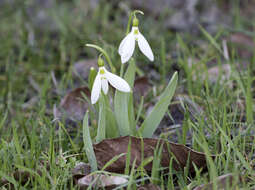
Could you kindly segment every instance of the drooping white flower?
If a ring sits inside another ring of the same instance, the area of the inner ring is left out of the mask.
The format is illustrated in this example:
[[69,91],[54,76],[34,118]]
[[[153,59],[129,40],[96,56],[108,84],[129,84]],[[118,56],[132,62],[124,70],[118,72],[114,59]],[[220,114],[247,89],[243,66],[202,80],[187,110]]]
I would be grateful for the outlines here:
[[125,80],[118,76],[106,70],[104,66],[99,66],[99,69],[92,88],[91,97],[91,103],[94,104],[98,101],[99,97],[100,97],[101,89],[103,90],[104,94],[107,94],[108,90],[108,82],[115,88],[120,91],[125,92],[130,92],[131,90],[129,85]]
[[151,61],[154,61],[154,57],[153,53],[149,44],[145,38],[140,32],[138,28],[138,24],[139,22],[137,18],[134,18],[133,22],[133,26],[131,31],[121,42],[118,51],[119,55],[120,54],[122,63],[126,63],[131,57],[133,54],[135,47],[136,40],[138,43],[139,48],[144,55]]

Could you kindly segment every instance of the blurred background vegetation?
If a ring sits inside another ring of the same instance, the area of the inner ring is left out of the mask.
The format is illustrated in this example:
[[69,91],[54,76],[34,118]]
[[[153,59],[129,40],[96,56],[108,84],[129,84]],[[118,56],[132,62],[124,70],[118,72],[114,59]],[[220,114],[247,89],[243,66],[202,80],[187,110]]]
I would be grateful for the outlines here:
[[[0,74],[0,84],[2,93],[6,95],[1,97],[2,102],[8,105],[7,100],[15,102],[18,99],[22,98],[28,100],[33,93],[29,87],[29,78],[33,77],[37,82],[42,83],[49,78],[49,72],[54,71],[57,77],[61,76],[69,71],[71,66],[81,59],[96,58],[97,52],[84,47],[84,43],[91,43],[100,44],[109,51],[114,60],[119,60],[116,50],[125,33],[129,12],[134,9],[140,9],[146,13],[140,18],[141,30],[150,42],[156,58],[154,63],[146,63],[146,67],[154,68],[157,72],[161,63],[160,54],[160,49],[163,40],[166,50],[166,63],[174,67],[175,59],[177,56],[177,48],[176,33],[181,34],[185,39],[185,43],[195,48],[192,50],[200,49],[203,44],[203,37],[200,31],[200,26],[204,27],[210,34],[226,37],[231,36],[230,32],[239,32],[249,35],[247,37],[254,37],[254,9],[255,5],[254,1],[246,0],[145,0],[118,1],[114,0],[14,0],[0,0],[0,38],[1,43],[0,50],[0,59],[1,63]],[[139,64],[143,65],[145,59],[138,57]],[[166,73],[170,73],[172,68],[170,66]],[[7,95],[6,91],[12,91],[11,95]],[[115,61],[115,65],[119,67],[119,63]],[[12,84],[7,89],[6,84]]]

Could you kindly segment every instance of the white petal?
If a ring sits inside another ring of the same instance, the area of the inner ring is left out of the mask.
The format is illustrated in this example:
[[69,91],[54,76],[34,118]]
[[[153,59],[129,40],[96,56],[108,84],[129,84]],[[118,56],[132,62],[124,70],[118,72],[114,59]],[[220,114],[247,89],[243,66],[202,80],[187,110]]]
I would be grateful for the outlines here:
[[133,54],[135,47],[135,37],[132,32],[131,34],[129,34],[127,39],[124,42],[121,48],[120,54],[121,58],[121,62],[124,63],[125,63],[130,59]]
[[122,56],[123,50],[123,48],[127,40],[129,40],[131,37],[131,33],[129,33],[129,34],[125,36],[123,40],[121,42],[119,46],[118,52],[120,56],[121,54]]
[[103,84],[101,84],[103,92],[105,93],[103,94],[107,94],[108,92],[108,83],[107,79],[102,79],[101,82]]
[[125,92],[129,92],[131,91],[130,88],[129,84],[123,79],[120,77],[107,71],[106,70],[106,74],[105,75],[110,84],[115,88],[120,91]]
[[149,44],[148,43],[147,41],[141,33],[139,33],[138,36],[138,44],[139,48],[142,52],[144,55],[148,57],[150,61],[154,61],[154,56]]
[[100,74],[98,73],[94,81],[93,88],[92,86],[91,99],[91,103],[94,104],[98,101],[100,95],[101,87],[101,81]]

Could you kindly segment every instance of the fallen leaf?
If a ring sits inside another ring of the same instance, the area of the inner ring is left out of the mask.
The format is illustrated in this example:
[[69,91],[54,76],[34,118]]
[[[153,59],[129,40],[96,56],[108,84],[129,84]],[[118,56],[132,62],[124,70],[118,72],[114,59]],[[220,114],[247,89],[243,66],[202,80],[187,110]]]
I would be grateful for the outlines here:
[[54,114],[55,118],[60,118],[64,116],[66,118],[73,120],[82,120],[88,107],[88,103],[84,100],[84,98],[82,94],[83,92],[89,99],[90,95],[90,90],[86,87],[81,87],[77,88],[68,93],[61,101],[60,105],[55,111],[54,109]]
[[[252,37],[249,36],[242,33],[235,33],[231,35],[228,40],[234,45],[235,45],[235,48],[239,57],[247,60],[253,56],[253,50],[255,46],[255,44]],[[249,61],[247,64],[246,62],[241,64],[245,66],[246,68],[249,63]]]
[[97,60],[95,59],[90,59],[88,60],[81,60],[75,63],[73,67],[73,76],[78,78],[81,77],[82,79],[87,80],[89,76],[90,68],[92,67],[97,68]]
[[134,98],[137,100],[139,100],[141,96],[147,96],[152,87],[152,86],[149,82],[148,78],[146,77],[139,77],[141,78],[137,78],[134,83]]
[[88,175],[78,180],[78,184],[79,188],[85,189],[91,185],[92,185],[92,187],[102,188],[107,189],[112,189],[119,185],[129,182],[128,181],[127,179],[123,177],[110,175],[102,174],[94,174],[92,175]]
[[83,162],[81,162],[77,164],[71,171],[74,182],[77,184],[79,179],[89,174],[90,174],[91,170],[91,169],[90,165]]
[[162,189],[158,186],[150,183],[151,184],[147,184],[145,185],[139,186],[137,190],[160,190]]
[[[216,179],[217,189],[231,189],[235,187],[233,186],[235,186],[242,181],[241,177],[239,176],[237,180],[238,181],[234,181],[234,177],[236,177],[232,174],[231,173],[227,174],[220,176]],[[199,186],[192,190],[213,190],[213,182],[210,183],[206,184],[204,184]]]
[[249,36],[242,33],[236,33],[232,34],[229,38],[229,41],[233,43],[239,44],[253,48],[255,45],[255,44],[252,37]]
[[[128,136],[121,137],[112,139],[106,139],[97,144],[94,144],[93,146],[98,164],[99,168],[103,168],[106,163],[114,157],[127,152],[128,148],[129,140],[131,140],[131,155],[130,164],[131,166],[135,158],[136,160],[136,166],[139,166],[141,163],[141,140],[143,140],[144,146],[144,159],[154,156],[154,151],[156,148],[159,140],[160,145],[163,145],[161,163],[162,167],[168,168],[172,156],[176,157],[173,161],[173,168],[176,170],[182,170],[187,164],[188,159],[190,159],[189,170],[192,174],[194,171],[193,162],[197,168],[206,168],[206,156],[202,153],[193,150],[181,144],[177,144],[169,142],[164,140],[149,138],[142,138],[144,139]],[[106,171],[119,173],[123,173],[125,169],[126,165],[126,156],[123,156],[106,168]],[[144,167],[146,171],[150,172],[152,169],[152,163],[150,163]]]

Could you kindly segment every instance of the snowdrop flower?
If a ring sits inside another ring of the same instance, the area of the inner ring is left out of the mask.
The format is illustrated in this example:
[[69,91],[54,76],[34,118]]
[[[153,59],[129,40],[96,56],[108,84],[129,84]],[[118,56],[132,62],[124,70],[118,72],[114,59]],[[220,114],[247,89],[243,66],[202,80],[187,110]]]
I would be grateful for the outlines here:
[[133,54],[135,47],[136,40],[138,43],[139,48],[142,52],[150,61],[154,61],[154,56],[150,46],[145,38],[139,31],[138,26],[139,22],[137,18],[135,17],[133,20],[133,24],[131,32],[121,41],[118,51],[121,57],[121,61],[123,64],[127,62],[131,57]]
[[94,104],[98,101],[99,97],[100,97],[101,89],[103,90],[104,94],[107,94],[108,90],[108,82],[115,88],[120,91],[125,92],[130,92],[131,90],[129,85],[125,80],[118,76],[106,70],[105,66],[104,68],[104,63],[103,59],[99,57],[98,62],[99,69],[92,88],[91,97],[91,103]]

